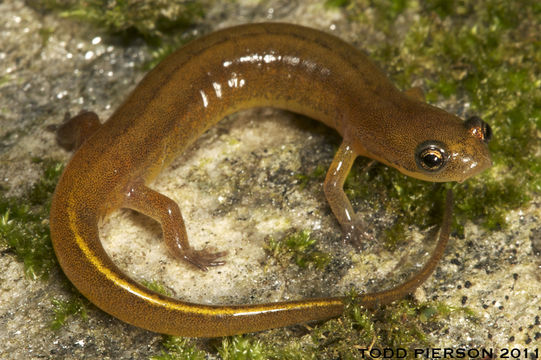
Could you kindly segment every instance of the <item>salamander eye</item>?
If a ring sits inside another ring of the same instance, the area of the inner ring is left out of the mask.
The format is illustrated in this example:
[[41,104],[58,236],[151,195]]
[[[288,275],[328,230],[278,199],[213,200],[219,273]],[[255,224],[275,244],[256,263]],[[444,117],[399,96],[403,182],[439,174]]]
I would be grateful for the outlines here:
[[438,142],[434,141],[428,141],[420,144],[417,148],[415,156],[416,162],[418,167],[424,171],[433,172],[437,172],[443,168],[447,160],[447,155],[445,150],[442,144]]

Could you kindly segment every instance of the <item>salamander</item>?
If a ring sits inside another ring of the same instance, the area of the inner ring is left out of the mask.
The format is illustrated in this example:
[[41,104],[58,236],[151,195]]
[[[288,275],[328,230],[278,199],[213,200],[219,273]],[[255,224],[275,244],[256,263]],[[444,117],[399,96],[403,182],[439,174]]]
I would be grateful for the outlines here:
[[[225,116],[251,107],[272,107],[287,110],[313,118],[336,130],[343,138],[324,180],[324,192],[329,205],[345,236],[354,241],[359,232],[355,213],[342,187],[356,156],[364,156],[383,163],[415,178],[435,182],[462,181],[492,166],[487,143],[492,135],[490,126],[476,116],[466,120],[425,103],[417,90],[399,91],[367,56],[353,46],[327,33],[301,26],[277,23],[262,23],[231,27],[196,39],[170,55],[145,76],[135,89],[106,122],[101,125],[96,113],[85,112],[75,116],[58,128],[58,139],[64,146],[77,149],[62,174],[53,197],[50,215],[51,238],[58,261],[68,278],[84,296],[104,311],[126,322],[155,332],[194,337],[214,337],[257,331],[338,316],[344,311],[344,297],[319,298],[248,305],[206,305],[186,302],[156,293],[132,280],[113,263],[100,244],[98,221],[117,208],[133,209],[158,221],[162,226],[164,240],[172,255],[202,270],[223,264],[226,253],[195,249],[190,246],[180,209],[174,201],[152,189],[148,184],[177,156],[193,143],[199,136]],[[442,255],[449,236],[453,195],[448,191],[444,218],[436,248],[423,268],[408,281],[391,289],[359,295],[357,301],[368,308],[388,303],[410,293],[431,275]]]

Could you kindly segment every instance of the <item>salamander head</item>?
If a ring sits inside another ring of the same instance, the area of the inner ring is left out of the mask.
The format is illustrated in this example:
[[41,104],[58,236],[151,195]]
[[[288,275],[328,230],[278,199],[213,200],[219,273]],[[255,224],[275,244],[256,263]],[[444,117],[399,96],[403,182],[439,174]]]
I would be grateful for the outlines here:
[[470,177],[479,173],[492,165],[488,144],[492,136],[492,131],[489,125],[476,116],[464,120],[443,110],[427,104],[408,100],[400,106],[389,105],[380,107],[375,110],[375,120],[365,125],[361,122],[357,123],[355,135],[352,142],[357,154],[373,158],[397,169],[408,176],[427,181],[438,182],[446,182],[451,181],[462,182]]
[[[445,123],[440,123],[439,135],[433,138],[424,138],[418,142],[412,155],[416,170],[410,171],[403,169],[398,169],[405,173],[419,179],[438,182],[447,181],[453,181],[462,182],[468,178],[490,167],[492,163],[487,144],[492,137],[492,131],[489,125],[476,116],[459,123],[453,121]],[[426,129],[426,134],[430,134],[430,129]]]

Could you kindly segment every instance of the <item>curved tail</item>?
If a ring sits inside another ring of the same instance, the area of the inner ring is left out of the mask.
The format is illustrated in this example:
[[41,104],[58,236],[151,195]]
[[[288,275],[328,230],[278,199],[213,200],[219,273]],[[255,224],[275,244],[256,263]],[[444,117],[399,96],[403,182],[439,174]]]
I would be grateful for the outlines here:
[[[154,292],[138,284],[127,276],[110,260],[102,246],[98,234],[98,208],[90,204],[75,200],[72,192],[62,191],[63,187],[59,187],[53,199],[50,221],[52,242],[60,265],[70,280],[84,296],[104,311],[130,324],[160,333],[194,337],[216,337],[258,331],[316,320],[322,320],[341,315],[344,309],[344,298],[339,297],[250,305],[216,306],[196,304],[177,300]],[[438,243],[430,259],[420,272],[408,281],[390,290],[362,295],[357,299],[360,304],[371,307],[391,302],[411,292],[430,276],[442,256],[449,237],[452,202],[452,194],[448,191],[445,216]]]

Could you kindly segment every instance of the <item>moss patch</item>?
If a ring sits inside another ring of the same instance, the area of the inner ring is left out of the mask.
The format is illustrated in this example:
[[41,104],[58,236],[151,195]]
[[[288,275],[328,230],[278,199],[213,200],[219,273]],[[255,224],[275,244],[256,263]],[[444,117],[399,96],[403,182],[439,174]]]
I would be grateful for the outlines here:
[[206,359],[206,352],[198,348],[190,339],[186,338],[171,336],[165,336],[162,344],[166,350],[162,350],[161,355],[153,356],[149,359],[154,360],[202,360]]
[[143,280],[142,285],[155,292],[166,296],[172,296],[172,295],[163,284],[160,283],[155,281],[151,281]]
[[318,269],[323,270],[330,262],[331,258],[330,254],[317,250],[315,246],[316,239],[310,236],[310,231],[306,230],[290,232],[289,234],[278,240],[271,237],[267,239],[266,248],[267,252],[279,262],[283,267],[287,267],[292,260],[298,266],[302,268],[306,268],[310,266],[314,266]]
[[[24,193],[20,196],[14,197],[5,197],[5,190],[0,189],[0,244],[6,247],[8,252],[14,253],[19,261],[23,262],[26,277],[30,279],[47,279],[51,270],[58,265],[51,242],[49,227],[49,212],[53,193],[64,166],[61,162],[50,159],[34,159],[33,161],[41,165],[43,174],[39,181],[33,185]],[[83,319],[87,318],[86,306],[88,303],[66,279],[66,284],[71,294],[68,299],[55,298],[51,300],[53,316],[50,325],[53,330],[61,328],[69,317],[77,316]]]
[[101,0],[32,0],[28,3],[35,8],[56,12],[62,17],[92,24],[97,28],[114,36],[118,36],[126,41],[142,38],[152,49],[153,60],[147,64],[147,68],[152,68],[167,55],[191,39],[190,35],[186,34],[186,30],[196,22],[202,18],[209,3],[204,1],[188,1],[184,0],[160,1],[118,0],[111,1]]
[[53,330],[57,330],[61,328],[65,323],[68,318],[74,316],[78,316],[85,320],[88,318],[86,310],[85,301],[79,296],[74,296],[68,300],[58,299],[52,299],[51,302],[53,306],[54,317],[51,323],[51,327]]
[[9,251],[14,253],[19,261],[24,263],[25,275],[29,278],[46,278],[52,267],[56,265],[56,259],[53,252],[49,230],[48,220],[52,194],[63,168],[61,163],[51,160],[43,160],[38,159],[33,160],[43,166],[43,177],[20,197],[5,197],[5,191],[0,190],[0,244],[7,247]]

